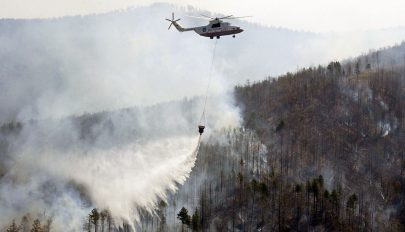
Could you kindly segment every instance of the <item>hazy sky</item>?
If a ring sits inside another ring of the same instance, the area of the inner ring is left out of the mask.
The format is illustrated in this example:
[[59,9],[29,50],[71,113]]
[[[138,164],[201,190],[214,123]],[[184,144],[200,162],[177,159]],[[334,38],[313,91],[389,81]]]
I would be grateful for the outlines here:
[[191,5],[201,9],[225,14],[244,15],[250,15],[255,16],[249,20],[262,24],[285,27],[294,29],[320,32],[331,31],[346,31],[357,30],[378,29],[390,27],[405,26],[405,14],[403,14],[405,7],[405,1],[401,0],[288,0],[177,0],[162,0],[158,1],[152,0],[0,0],[0,18],[39,18],[104,12],[119,9],[124,9],[131,6],[147,5],[156,2],[168,2],[180,5]]

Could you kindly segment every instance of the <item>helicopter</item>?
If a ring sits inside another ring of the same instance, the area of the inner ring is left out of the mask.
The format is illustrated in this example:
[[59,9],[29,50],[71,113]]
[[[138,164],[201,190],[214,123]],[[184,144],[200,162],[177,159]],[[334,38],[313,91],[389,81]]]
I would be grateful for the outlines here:
[[[208,37],[212,40],[215,36],[218,40],[222,36],[231,35],[234,39],[236,34],[243,32],[242,28],[235,26],[231,26],[230,22],[225,22],[221,19],[235,19],[249,17],[251,16],[234,17],[230,15],[223,17],[219,17],[214,18],[206,15],[201,15],[205,19],[209,19],[209,24],[205,26],[194,27],[190,28],[184,28],[177,23],[181,19],[174,19],[174,13],[172,13],[172,19],[165,19],[170,22],[171,22],[168,28],[169,30],[173,24],[179,32],[193,31],[201,36]],[[188,16],[195,18],[202,18],[202,17]]]

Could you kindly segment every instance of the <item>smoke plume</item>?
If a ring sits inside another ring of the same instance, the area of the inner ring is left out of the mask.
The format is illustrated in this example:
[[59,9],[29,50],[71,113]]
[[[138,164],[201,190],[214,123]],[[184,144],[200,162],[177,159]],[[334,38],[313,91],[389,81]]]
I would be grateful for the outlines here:
[[[152,212],[157,201],[184,182],[193,168],[198,144],[197,124],[202,112],[203,103],[200,97],[205,94],[208,79],[211,79],[207,111],[207,133],[219,128],[238,125],[240,121],[238,109],[234,107],[231,92],[233,84],[243,83],[248,79],[259,80],[270,74],[278,74],[312,62],[319,63],[344,55],[350,55],[351,48],[368,49],[366,45],[356,48],[363,41],[359,35],[355,45],[336,50],[331,54],[323,51],[332,44],[342,45],[342,37],[338,41],[312,33],[296,32],[284,29],[266,28],[246,23],[239,24],[247,30],[235,38],[221,38],[218,43],[212,76],[208,78],[214,42],[193,33],[180,33],[168,30],[164,20],[173,11],[185,14],[185,9],[177,9],[169,5],[153,6],[106,14],[43,20],[0,20],[0,124],[2,124],[0,136],[0,228],[6,227],[11,221],[29,213],[31,218],[53,218],[53,230],[58,231],[79,231],[85,217],[93,207],[109,209],[118,223],[124,221],[131,224],[138,220],[138,208],[144,208]],[[182,18],[181,24],[186,27],[206,23]],[[376,38],[372,46],[383,44]],[[401,30],[394,39],[404,34]]]

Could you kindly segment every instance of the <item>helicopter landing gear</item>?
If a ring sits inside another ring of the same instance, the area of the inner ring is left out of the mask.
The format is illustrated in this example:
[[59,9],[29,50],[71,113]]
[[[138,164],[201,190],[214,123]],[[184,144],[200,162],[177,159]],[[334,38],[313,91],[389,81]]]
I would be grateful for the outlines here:
[[237,36],[233,35],[231,36],[234,38]]
[[220,36],[217,36],[217,39],[220,39]]

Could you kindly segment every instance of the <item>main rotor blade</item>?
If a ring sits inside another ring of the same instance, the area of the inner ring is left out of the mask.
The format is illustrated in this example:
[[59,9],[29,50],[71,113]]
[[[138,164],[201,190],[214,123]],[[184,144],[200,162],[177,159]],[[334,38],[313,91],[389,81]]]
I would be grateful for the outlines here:
[[172,21],[175,22],[176,22],[180,20],[181,19],[177,19],[177,20]]
[[252,16],[242,16],[238,17],[231,17],[226,19],[236,19],[243,18],[254,17]]
[[172,22],[172,20],[166,18],[165,20]]
[[214,19],[216,18],[212,18],[212,17],[201,14],[201,16],[212,19]]
[[172,20],[174,20],[174,12],[172,12]]
[[232,17],[234,15],[228,15],[230,16],[226,16],[218,18],[219,19],[224,19]]
[[168,31],[170,29],[173,23],[171,23],[168,28]]
[[186,15],[186,17],[194,18],[207,20],[207,17],[202,17],[196,16]]

